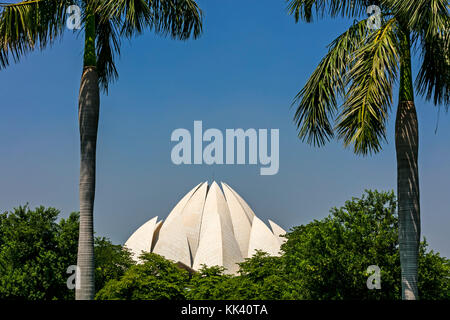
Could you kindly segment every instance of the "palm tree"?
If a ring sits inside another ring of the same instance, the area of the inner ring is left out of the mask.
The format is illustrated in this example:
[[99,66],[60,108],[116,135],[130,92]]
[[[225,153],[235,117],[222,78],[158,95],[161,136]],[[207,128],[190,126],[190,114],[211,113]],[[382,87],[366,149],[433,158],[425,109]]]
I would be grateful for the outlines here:
[[78,256],[77,262],[80,272],[76,275],[79,287],[76,291],[76,299],[93,299],[94,293],[93,216],[95,191],[96,149],[100,99],[100,87],[107,93],[109,83],[118,76],[113,57],[120,54],[120,41],[122,37],[131,37],[148,28],[159,34],[172,36],[172,38],[184,40],[190,37],[198,37],[202,30],[202,13],[194,0],[29,0],[11,4],[0,4],[2,10],[0,14],[0,67],[6,67],[11,59],[17,61],[23,55],[36,48],[44,49],[62,36],[65,29],[66,13],[70,5],[77,4],[81,9],[82,15],[81,19],[85,38],[83,64],[78,103],[81,159],[79,188],[80,206],[80,222]]
[[[437,105],[444,105],[448,111],[450,74],[449,45],[449,16],[447,0],[381,0],[376,3],[359,0],[288,0],[288,12],[295,17],[297,23],[300,19],[310,22],[314,11],[319,17],[328,14],[332,17],[341,16],[356,19],[367,13],[368,5],[375,4],[382,10],[380,15],[359,21],[355,20],[352,26],[329,45],[327,53],[296,97],[293,104],[297,106],[294,118],[297,125],[299,138],[313,145],[321,146],[333,137],[335,132],[346,147],[351,146],[356,154],[366,155],[379,152],[386,137],[386,123],[391,110],[394,82],[399,79],[398,103],[395,130],[395,142],[397,158],[397,178],[400,257],[402,277],[402,299],[418,299],[417,279],[418,251],[420,236],[420,216],[418,158],[418,124],[414,101],[414,93],[411,66],[411,49],[415,46],[420,56],[421,66],[415,81],[416,92]],[[373,18],[379,18],[379,28],[374,28]],[[338,100],[342,102],[338,107]]]

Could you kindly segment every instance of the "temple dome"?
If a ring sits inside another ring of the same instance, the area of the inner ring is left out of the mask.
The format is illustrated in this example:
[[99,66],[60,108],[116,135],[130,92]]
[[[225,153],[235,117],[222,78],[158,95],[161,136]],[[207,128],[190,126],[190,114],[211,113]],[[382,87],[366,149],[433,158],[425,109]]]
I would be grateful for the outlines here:
[[247,203],[229,186],[222,182],[222,190],[215,181],[209,186],[207,181],[198,185],[185,195],[172,210],[165,220],[157,221],[157,217],[152,218],[135,231],[126,242],[125,246],[131,250],[133,258],[137,261],[139,256],[142,252],[152,252],[196,270],[200,269],[202,264],[209,266],[222,266],[226,268],[226,273],[235,274],[238,270],[238,263],[252,256],[258,249],[275,256],[279,255],[280,247],[286,238],[279,237],[286,232],[279,226],[269,219],[270,229],[263,221],[258,218]]

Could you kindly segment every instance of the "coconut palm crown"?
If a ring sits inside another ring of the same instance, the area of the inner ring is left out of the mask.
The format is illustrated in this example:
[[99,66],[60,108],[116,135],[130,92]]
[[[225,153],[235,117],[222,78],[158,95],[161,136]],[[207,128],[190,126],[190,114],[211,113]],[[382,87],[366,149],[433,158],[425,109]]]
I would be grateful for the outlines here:
[[[360,20],[355,20],[349,29],[335,39],[328,47],[328,51],[294,100],[296,108],[294,119],[298,129],[298,137],[310,144],[321,146],[337,135],[346,147],[352,146],[355,153],[365,155],[379,152],[386,137],[386,124],[392,108],[394,85],[398,82],[398,105],[396,119],[395,137],[397,158],[397,178],[400,258],[402,274],[402,298],[407,299],[417,299],[417,261],[420,236],[420,216],[418,158],[418,124],[414,101],[414,90],[411,67],[411,49],[415,48],[421,63],[415,82],[416,92],[435,104],[448,110],[450,76],[449,41],[449,8],[446,0],[387,0],[373,1],[351,0],[287,0],[289,14],[293,15],[296,21],[303,20],[310,23],[315,15],[358,19],[370,12],[369,5],[376,5],[380,10],[379,15]],[[379,19],[379,25],[374,24],[374,18]]]
[[84,35],[84,46],[83,67],[78,100],[78,107],[80,138],[80,178],[79,187],[80,209],[80,224],[77,265],[79,269],[76,276],[76,299],[93,299],[95,294],[94,281],[94,231],[93,222],[96,170],[96,151],[100,98],[100,88],[107,92],[109,83],[117,78],[118,74],[115,64],[115,56],[120,55],[120,42],[122,38],[130,38],[148,28],[158,34],[182,40],[199,36],[202,30],[202,13],[194,0],[29,0],[15,3],[0,3],[0,69],[5,67],[12,61],[18,61],[22,56],[35,49],[43,49],[52,44],[64,34],[69,11],[76,5],[79,10],[81,31]]
[[[36,49],[43,49],[52,44],[63,35],[67,29],[68,10],[70,6],[76,5],[81,8],[81,32],[87,33],[92,32],[94,37],[86,40],[95,44],[95,52],[85,52],[84,63],[95,64],[99,75],[99,80],[102,88],[107,92],[108,84],[117,79],[118,75],[115,65],[115,57],[120,55],[121,37],[131,37],[142,32],[147,28],[160,35],[169,36],[175,39],[185,40],[191,37],[197,38],[202,33],[202,12],[194,0],[27,0],[15,3],[0,3],[0,69],[6,67],[13,59],[16,63],[24,54]],[[95,28],[89,27],[95,24]],[[90,61],[94,58],[98,61]]]

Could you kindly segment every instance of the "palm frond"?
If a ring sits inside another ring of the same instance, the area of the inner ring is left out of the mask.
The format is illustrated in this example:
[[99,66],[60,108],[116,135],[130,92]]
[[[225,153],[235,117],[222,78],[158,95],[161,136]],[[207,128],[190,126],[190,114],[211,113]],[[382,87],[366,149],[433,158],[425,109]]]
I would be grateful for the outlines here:
[[97,68],[101,87],[107,92],[109,83],[117,79],[118,75],[114,60],[116,56],[120,55],[120,39],[123,35],[129,38],[136,34],[140,33],[147,27],[159,34],[169,35],[174,38],[183,39],[189,38],[192,33],[195,38],[201,33],[202,27],[201,19],[202,14],[195,1],[189,0],[93,0],[87,4],[92,7],[97,16],[96,25]]
[[108,19],[112,17],[119,18],[123,22],[122,26],[121,33],[129,37],[136,33],[140,33],[146,26],[158,34],[171,36],[172,38],[184,40],[192,36],[196,38],[202,33],[202,11],[194,0],[96,0],[102,3],[96,8],[100,12]]
[[412,31],[413,41],[420,52],[421,62],[421,66],[415,82],[416,88],[419,94],[423,95],[428,100],[432,100],[435,105],[444,104],[448,111],[450,84],[450,55],[449,51],[450,43],[450,21],[449,4],[447,0],[418,0],[414,1],[402,0],[384,0],[390,2],[394,12],[406,25]]
[[288,4],[287,9],[289,14],[294,16],[297,23],[300,20],[304,20],[311,23],[314,11],[318,17],[322,17],[328,13],[331,17],[344,16],[352,18],[356,18],[366,13],[368,5],[375,4],[365,0],[328,0],[330,1],[322,0],[287,0]]
[[104,20],[97,16],[96,23],[96,43],[97,65],[97,70],[99,78],[99,83],[102,89],[107,93],[108,91],[108,84],[114,81],[118,78],[118,73],[115,64],[114,59],[116,55],[120,55],[120,33],[117,29],[114,19]]
[[381,28],[367,39],[367,43],[355,52],[352,68],[349,72],[349,87],[343,105],[343,110],[339,117],[337,127],[339,138],[343,139],[345,147],[353,144],[355,153],[364,155],[381,150],[381,141],[386,139],[386,130],[385,125],[388,112],[392,103],[392,97],[393,85],[398,71],[399,59],[399,44],[398,35],[399,29],[396,19],[392,18],[383,24]]
[[73,4],[73,1],[67,0],[28,0],[12,4],[0,4],[0,68],[5,67],[9,64],[9,58],[12,57],[14,61],[18,61],[22,55],[37,47],[42,49],[53,42],[56,38],[62,34],[64,30],[66,11],[69,5]]
[[421,56],[421,67],[417,76],[415,83],[417,90],[420,94],[424,95],[427,100],[433,100],[434,104],[445,104],[448,111],[450,84],[450,55],[449,51],[450,43],[450,20],[449,5],[447,0],[418,0],[413,6],[407,1],[398,1],[396,5],[401,15],[409,17],[408,22],[408,27],[414,31],[414,38],[417,40]]
[[144,28],[150,24],[151,20],[151,13],[148,4],[148,0],[93,0],[92,4],[95,8],[96,14],[100,16],[101,21],[105,21],[114,19],[117,27],[119,28],[120,34],[130,37],[134,34],[138,34],[142,32]]
[[449,14],[449,5],[447,0],[417,0],[413,1],[407,0],[383,0],[387,5],[391,7],[394,14],[401,22],[406,24],[409,29],[418,33],[432,34],[437,33],[439,29],[448,24]]
[[448,30],[439,35],[425,37],[421,37],[420,45],[421,47],[421,66],[415,81],[415,85],[417,90],[421,95],[425,96],[426,100],[432,100],[435,105],[444,105],[448,111],[450,99],[450,59],[449,46],[450,30]]
[[369,31],[367,28],[367,19],[353,24],[348,30],[333,41],[329,46],[329,50],[327,54],[321,61],[303,88],[296,96],[293,104],[298,104],[294,119],[297,125],[299,131],[298,136],[303,140],[307,139],[308,143],[320,146],[333,137],[333,126],[330,122],[337,110],[337,98],[344,95],[346,79],[346,74],[351,65],[352,61],[351,57],[367,36]]

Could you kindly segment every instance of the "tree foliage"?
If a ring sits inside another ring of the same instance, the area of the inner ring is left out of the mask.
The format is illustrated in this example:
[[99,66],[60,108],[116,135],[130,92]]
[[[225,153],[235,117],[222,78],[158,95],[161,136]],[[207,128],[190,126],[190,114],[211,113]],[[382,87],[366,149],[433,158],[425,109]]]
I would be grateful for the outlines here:
[[[96,279],[97,299],[132,299],[136,300],[161,299],[230,300],[327,299],[401,299],[400,266],[397,229],[396,200],[393,192],[367,191],[362,197],[349,200],[341,207],[332,209],[329,216],[291,229],[286,236],[287,240],[282,246],[282,256],[274,257],[260,251],[240,264],[239,273],[233,276],[225,273],[224,267],[214,266],[210,267],[204,266],[197,272],[190,274],[173,262],[153,253],[144,253],[141,257],[143,263],[135,264],[130,257],[130,252],[119,245],[113,245],[108,239],[99,237],[95,238]],[[74,299],[74,291],[67,288],[67,267],[76,263],[79,218],[77,212],[57,222],[58,209],[40,207],[32,210],[25,206],[0,214],[0,299]],[[422,299],[450,299],[450,260],[427,248],[425,239],[420,245],[419,266],[419,291]],[[377,265],[381,271],[381,290],[369,290],[366,285],[369,275],[366,268],[371,265]]]
[[[324,219],[293,228],[287,236],[288,240],[282,247],[286,270],[294,286],[293,298],[308,299],[401,299],[401,276],[398,243],[398,219],[396,213],[396,202],[394,192],[367,191],[361,198],[353,198],[340,208],[333,208],[330,215]],[[426,251],[427,244],[424,240],[421,244],[419,259],[419,291],[424,299],[450,299],[449,282],[449,271],[450,261],[431,251]],[[366,283],[368,276],[366,272],[369,265],[377,265],[381,270],[381,290],[368,290]]]
[[71,214],[67,220],[62,219],[59,224],[55,222],[59,213],[57,209],[40,207],[31,211],[27,206],[15,208],[14,212],[0,214],[0,299],[67,299],[73,297],[73,293],[68,290],[66,284],[66,270],[68,266],[76,264],[77,241],[78,231],[77,218],[76,214]]
[[83,26],[82,30],[86,28],[88,12],[92,12],[95,16],[95,49],[97,57],[97,69],[101,86],[107,93],[109,83],[117,79],[118,75],[115,62],[116,57],[120,55],[120,45],[123,38],[130,38],[143,32],[146,28],[162,36],[169,36],[174,39],[185,40],[191,37],[196,38],[202,33],[202,11],[194,0],[92,0],[88,1],[80,0],[26,0],[15,3],[0,3],[0,69],[9,65],[11,59],[17,62],[23,56],[35,49],[45,49],[63,36],[66,26],[66,22],[69,6],[78,5],[82,11],[81,22]]
[[449,104],[450,68],[450,14],[447,0],[422,0],[418,1],[400,0],[381,0],[374,3],[381,7],[380,28],[376,29],[368,26],[369,19],[362,19],[369,5],[374,4],[369,1],[358,1],[288,0],[288,10],[298,23],[300,19],[310,23],[315,13],[319,18],[325,15],[349,17],[354,21],[350,28],[335,39],[328,47],[328,51],[292,103],[297,106],[294,120],[297,125],[299,137],[311,144],[321,146],[334,137],[335,131],[346,147],[352,145],[355,153],[364,155],[379,152],[386,137],[386,124],[393,101],[392,97],[402,54],[401,45],[402,39],[411,37],[411,46],[415,48],[420,60],[420,68],[415,81],[417,92],[436,105],[444,105],[447,110]]
[[184,291],[189,280],[189,276],[188,272],[180,268],[174,263],[154,253],[143,253],[140,257],[143,263],[135,265],[128,269],[119,281],[115,279],[108,282],[96,295],[96,299],[105,300],[161,300],[168,299],[179,300],[185,298]]
[[266,253],[259,251],[251,258],[247,259],[240,264],[239,276],[234,276],[224,273],[224,268],[216,266],[210,267],[204,266],[198,273],[194,274],[190,283],[186,295],[188,299],[203,300],[268,300],[283,299],[286,291],[287,282],[281,269],[283,264],[280,257],[271,257]]
[[[78,236],[79,224],[79,214],[74,212],[66,219],[62,219],[57,223],[59,211],[53,208],[39,207],[33,210],[26,206],[20,206],[12,211],[0,213],[0,299],[53,300],[59,300],[74,299],[74,290],[68,290],[67,281],[71,274],[66,272],[68,267],[77,263]],[[102,287],[107,281],[121,277],[127,268],[134,263],[130,257],[130,253],[118,245],[114,245],[106,238],[95,238],[96,278],[98,288]]]
[[[397,233],[398,223],[394,213],[396,208],[394,193],[381,193],[368,191],[367,196],[349,201],[341,208],[335,208],[331,209],[331,215],[319,221],[315,221],[303,226],[296,227],[287,235],[288,240],[283,246],[285,260],[288,271],[297,285],[298,297],[306,299],[366,299],[381,298],[394,299],[400,297],[400,263],[397,242]],[[368,290],[366,284],[367,277],[366,270],[369,265],[376,265],[380,267],[382,283],[381,290]]]
[[135,263],[131,257],[131,252],[127,249],[120,245],[113,245],[110,240],[104,237],[96,237],[94,243],[95,267],[95,287],[98,290],[104,287],[107,282],[114,279],[119,279]]

